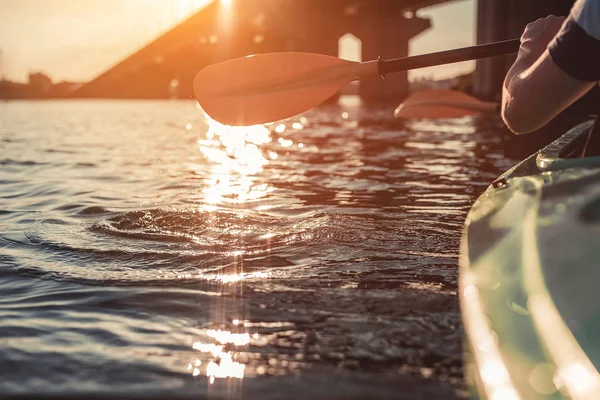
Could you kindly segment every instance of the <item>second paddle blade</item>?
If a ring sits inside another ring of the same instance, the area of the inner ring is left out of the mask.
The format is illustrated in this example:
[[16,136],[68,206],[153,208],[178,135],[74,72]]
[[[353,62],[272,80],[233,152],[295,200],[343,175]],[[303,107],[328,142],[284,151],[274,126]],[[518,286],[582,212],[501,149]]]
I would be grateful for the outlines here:
[[491,103],[483,102],[476,98],[465,93],[448,90],[431,89],[417,92],[410,96],[401,104],[396,109],[394,113],[395,118],[417,119],[424,118],[429,119],[456,118],[477,115],[483,113],[496,111],[498,106],[496,103]]
[[357,79],[356,70],[359,64],[334,57],[319,54],[287,52],[263,54],[235,59],[206,67],[197,74],[194,81],[194,92],[199,103],[210,117],[224,124],[244,126],[272,122],[299,114],[323,102],[335,94],[351,81]]

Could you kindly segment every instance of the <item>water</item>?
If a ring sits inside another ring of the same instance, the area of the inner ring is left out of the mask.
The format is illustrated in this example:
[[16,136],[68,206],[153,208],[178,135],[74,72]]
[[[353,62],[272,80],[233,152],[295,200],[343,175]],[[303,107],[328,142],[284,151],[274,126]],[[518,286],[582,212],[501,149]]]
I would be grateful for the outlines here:
[[503,157],[495,122],[469,119],[439,122],[393,123],[389,109],[366,108],[347,98],[343,104],[325,106],[289,121],[265,127],[230,129],[208,121],[193,102],[69,101],[0,103],[0,393],[4,396],[86,396],[169,398],[340,398],[449,399],[463,386],[460,314],[457,299],[457,260],[462,223],[474,199],[495,177],[516,162]]

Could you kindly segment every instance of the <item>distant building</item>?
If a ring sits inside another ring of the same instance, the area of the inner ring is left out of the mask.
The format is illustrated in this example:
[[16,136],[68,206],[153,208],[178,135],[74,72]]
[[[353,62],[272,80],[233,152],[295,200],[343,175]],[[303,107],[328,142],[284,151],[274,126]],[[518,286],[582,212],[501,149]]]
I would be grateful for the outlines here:
[[47,97],[50,93],[52,86],[52,82],[51,78],[44,74],[40,72],[36,72],[32,73],[29,73],[28,89],[34,94],[40,97]]
[[26,98],[28,93],[28,85],[25,83],[19,83],[7,80],[0,80],[0,99],[17,99]]
[[64,81],[53,85],[51,78],[40,72],[29,73],[29,78],[27,83],[22,83],[5,80],[0,80],[0,99],[36,99],[63,98],[70,97],[74,90],[80,87],[81,83],[66,82]]

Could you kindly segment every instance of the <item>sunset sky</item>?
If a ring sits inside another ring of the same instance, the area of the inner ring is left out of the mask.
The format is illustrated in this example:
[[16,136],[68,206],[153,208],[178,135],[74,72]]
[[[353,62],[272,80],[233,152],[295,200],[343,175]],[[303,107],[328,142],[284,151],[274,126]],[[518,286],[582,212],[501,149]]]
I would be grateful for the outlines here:
[[[0,0],[0,71],[6,79],[26,81],[28,71],[44,71],[55,81],[65,80],[84,81],[91,79],[204,5],[210,0]],[[419,16],[428,16],[433,19],[434,28],[420,35],[411,42],[411,54],[417,54],[471,45],[475,40],[475,0],[463,0],[419,11]],[[446,77],[472,68],[472,63],[460,64],[413,72],[413,76],[433,74],[437,77]]]

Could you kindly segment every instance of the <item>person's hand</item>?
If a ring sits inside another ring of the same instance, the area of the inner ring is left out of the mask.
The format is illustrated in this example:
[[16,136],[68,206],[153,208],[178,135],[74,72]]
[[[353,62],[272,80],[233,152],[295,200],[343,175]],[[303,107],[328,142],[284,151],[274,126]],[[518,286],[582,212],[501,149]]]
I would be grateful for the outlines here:
[[572,77],[555,64],[549,53],[546,49],[560,31],[566,18],[551,16],[528,25],[521,39],[522,44],[516,61],[507,74],[504,82],[502,104],[502,116],[506,124],[513,132],[520,133],[532,132],[544,126],[566,108],[592,88],[595,83],[591,82],[582,82]]
[[527,25],[521,39],[521,46],[516,61],[509,70],[505,78],[504,87],[507,88],[512,80],[534,64],[546,50],[548,45],[554,38],[560,30],[567,17],[547,16],[549,17],[539,19]]
[[518,58],[523,59],[527,59],[532,63],[536,61],[544,52],[549,44],[554,38],[560,30],[567,17],[547,16],[549,17],[539,19],[527,25],[521,39],[521,46]]

